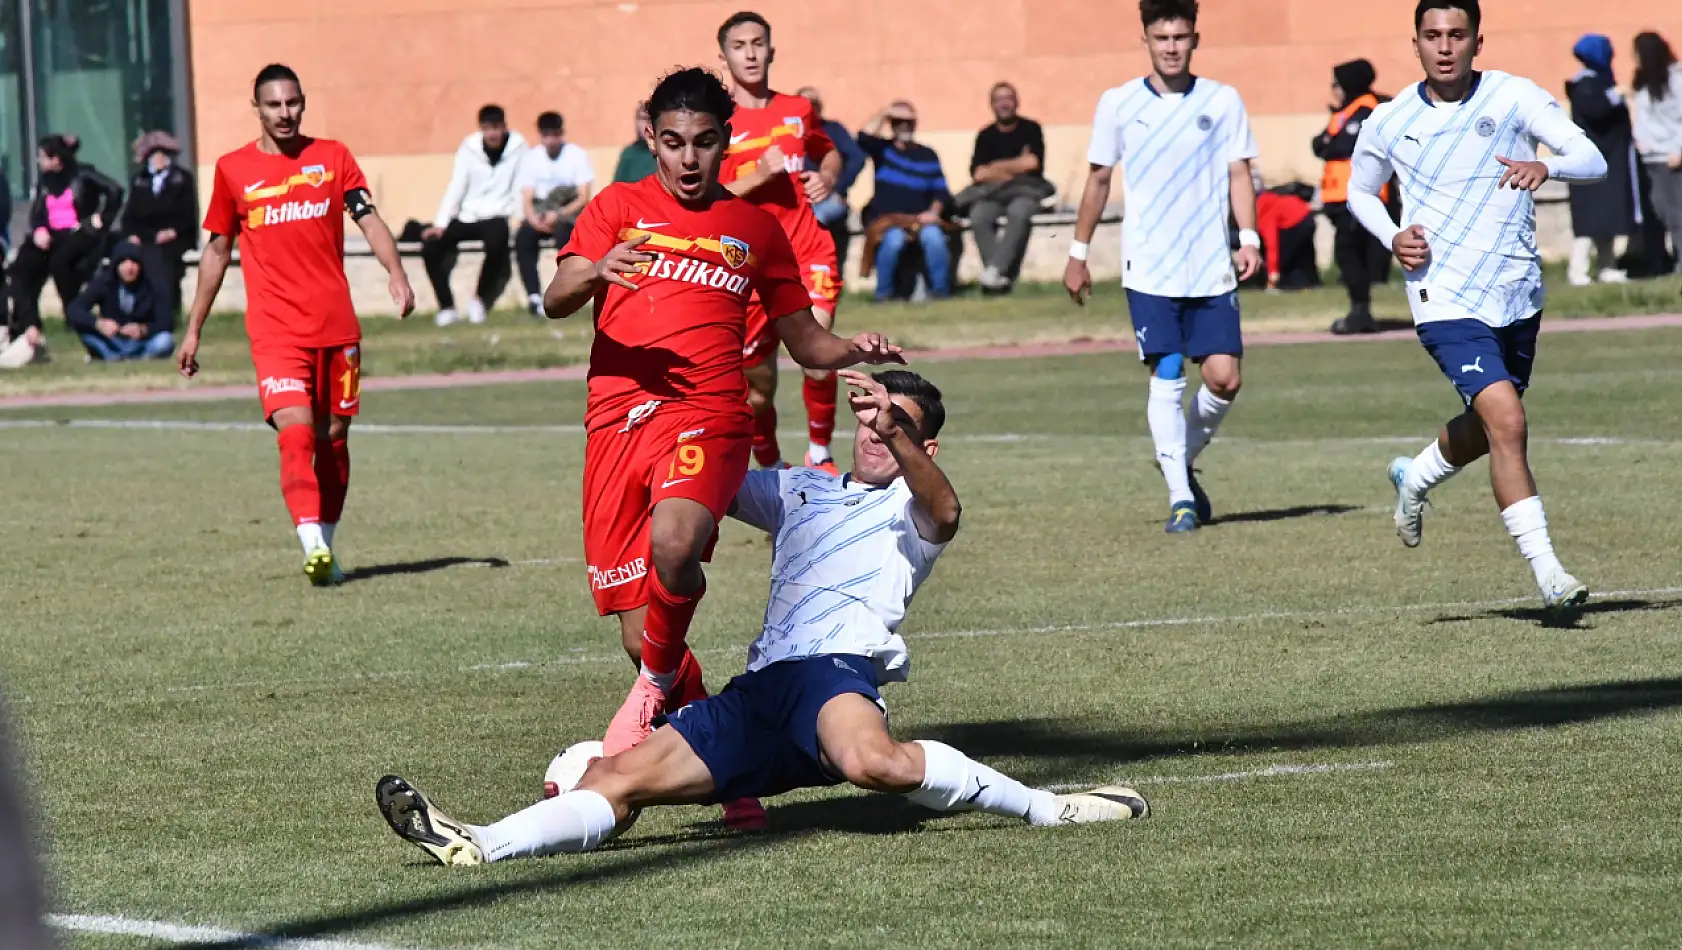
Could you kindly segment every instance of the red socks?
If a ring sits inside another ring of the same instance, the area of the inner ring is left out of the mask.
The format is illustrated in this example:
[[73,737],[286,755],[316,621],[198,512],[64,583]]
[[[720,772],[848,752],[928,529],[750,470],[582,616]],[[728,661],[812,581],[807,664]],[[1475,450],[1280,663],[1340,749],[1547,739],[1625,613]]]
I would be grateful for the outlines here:
[[320,519],[322,523],[336,525],[341,518],[347,493],[350,470],[350,459],[347,441],[342,438],[331,442],[329,451],[317,451],[314,458],[314,469],[320,492]]
[[692,652],[686,651],[668,700],[667,709],[671,711],[707,698],[708,694],[703,681],[701,666]]
[[280,430],[277,435],[280,459],[281,487],[283,497],[295,525],[320,522],[323,511],[320,485],[314,463],[316,436],[314,429],[307,425],[293,425]]
[[777,438],[777,412],[774,404],[769,404],[757,414],[753,420],[752,447],[754,459],[762,468],[774,465],[780,460],[781,456]]
[[650,570],[647,575],[648,608],[645,620],[641,656],[643,669],[670,691],[689,651],[686,641],[688,631],[698,605],[705,593],[704,587],[691,596],[684,597],[671,593],[660,583],[657,572]]
[[827,446],[831,443],[837,413],[838,389],[838,376],[833,372],[827,372],[822,379],[816,379],[803,375],[803,396],[808,417],[809,439],[814,445]]

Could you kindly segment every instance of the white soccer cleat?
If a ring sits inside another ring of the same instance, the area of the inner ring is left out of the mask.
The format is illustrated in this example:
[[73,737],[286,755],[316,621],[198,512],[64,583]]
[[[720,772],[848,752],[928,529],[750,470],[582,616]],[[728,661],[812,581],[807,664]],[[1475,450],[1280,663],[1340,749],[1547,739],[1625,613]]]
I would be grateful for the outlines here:
[[1388,475],[1397,493],[1397,500],[1394,519],[1398,535],[1408,548],[1418,547],[1422,540],[1423,511],[1425,504],[1425,496],[1410,497],[1404,488],[1406,476],[1413,460],[1406,457],[1398,457],[1390,463]]
[[1589,588],[1564,570],[1555,570],[1542,586],[1545,609],[1554,612],[1565,613],[1580,609],[1590,596]]
[[484,324],[487,320],[487,313],[485,305],[479,299],[475,298],[468,301],[466,309],[466,315],[469,322],[475,325]]
[[568,747],[555,757],[546,770],[543,786],[543,798],[550,799],[575,789],[590,765],[604,756],[604,743],[600,740],[587,740]]
[[460,321],[461,317],[458,311],[452,307],[439,310],[435,318],[435,325],[438,327],[447,327]]
[[424,794],[400,777],[388,775],[379,780],[376,787],[376,802],[382,815],[396,834],[420,848],[444,866],[473,866],[485,863],[483,849],[469,826],[450,818],[431,804]]
[[1055,796],[1060,809],[1059,824],[1080,824],[1128,820],[1148,817],[1150,807],[1140,794],[1131,788],[1119,786],[1103,786],[1090,791]]

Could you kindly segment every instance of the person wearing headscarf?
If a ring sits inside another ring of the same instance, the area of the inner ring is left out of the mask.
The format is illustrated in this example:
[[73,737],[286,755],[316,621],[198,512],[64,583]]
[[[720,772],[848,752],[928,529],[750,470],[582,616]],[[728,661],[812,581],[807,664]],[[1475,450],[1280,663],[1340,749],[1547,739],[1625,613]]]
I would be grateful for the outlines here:
[[1573,55],[1584,67],[1565,84],[1573,120],[1600,150],[1608,163],[1608,175],[1598,183],[1570,186],[1570,206],[1574,239],[1568,277],[1574,286],[1591,284],[1590,251],[1594,252],[1600,282],[1619,283],[1627,281],[1627,274],[1617,266],[1615,239],[1629,236],[1641,217],[1635,194],[1635,173],[1631,116],[1626,102],[1617,87],[1612,69],[1613,45],[1604,34],[1584,35],[1573,47]]
[[1378,326],[1371,312],[1371,284],[1387,281],[1391,252],[1349,213],[1346,203],[1352,159],[1360,130],[1377,106],[1389,98],[1372,92],[1376,76],[1373,65],[1365,59],[1356,59],[1334,67],[1329,105],[1333,113],[1325,131],[1316,136],[1312,143],[1314,154],[1325,163],[1321,185],[1322,209],[1335,228],[1334,255],[1351,304],[1347,315],[1332,323],[1331,331],[1339,335],[1376,332]]
[[74,299],[103,256],[106,235],[121,209],[123,187],[91,166],[76,161],[77,141],[71,137],[50,134],[40,141],[37,158],[39,172],[28,220],[29,231],[8,271],[12,306],[8,329],[8,344],[0,354],[0,368],[15,368],[46,359],[46,347],[40,330],[39,297],[49,277],[65,304]]
[[124,210],[118,236],[123,241],[157,251],[151,258],[162,263],[170,290],[170,307],[178,314],[180,309],[180,286],[186,270],[184,255],[199,244],[199,208],[197,187],[192,173],[178,163],[180,145],[171,134],[161,131],[150,131],[139,137],[131,147],[137,170],[131,181],[128,202]]

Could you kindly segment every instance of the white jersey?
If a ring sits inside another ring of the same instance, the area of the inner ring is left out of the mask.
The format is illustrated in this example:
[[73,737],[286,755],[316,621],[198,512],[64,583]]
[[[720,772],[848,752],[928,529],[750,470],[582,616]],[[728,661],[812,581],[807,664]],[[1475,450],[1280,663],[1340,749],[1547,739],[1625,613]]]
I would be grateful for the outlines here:
[[1229,240],[1230,164],[1258,155],[1245,108],[1237,90],[1212,80],[1195,78],[1185,94],[1160,93],[1148,78],[1140,78],[1103,93],[1095,113],[1088,159],[1093,166],[1121,166],[1124,200],[1122,232],[1122,285],[1137,292],[1173,298],[1214,297],[1237,289]]
[[783,660],[835,653],[872,657],[880,682],[904,681],[910,672],[905,642],[896,633],[918,586],[927,578],[944,546],[923,540],[914,521],[912,492],[902,478],[882,487],[865,486],[847,476],[835,477],[810,468],[750,471],[736,498],[735,518],[774,534],[772,575],[763,631],[750,648],[747,669],[751,672]]
[[[1534,199],[1529,190],[1496,187],[1506,169],[1497,158],[1536,162],[1538,141],[1560,154],[1545,160],[1553,177],[1571,181],[1600,176],[1578,162],[1561,162],[1568,151],[1583,159],[1582,147],[1599,154],[1548,93],[1529,80],[1498,71],[1484,71],[1467,97],[1458,103],[1432,102],[1422,82],[1378,107],[1360,130],[1353,160],[1349,207],[1388,247],[1398,231],[1416,224],[1423,226],[1431,257],[1426,269],[1404,273],[1407,295],[1416,324],[1453,319],[1476,319],[1493,326],[1504,326],[1538,314],[1545,303],[1540,254],[1536,243]],[[1381,209],[1373,213],[1375,197],[1394,172],[1401,184],[1402,218],[1398,228]]]

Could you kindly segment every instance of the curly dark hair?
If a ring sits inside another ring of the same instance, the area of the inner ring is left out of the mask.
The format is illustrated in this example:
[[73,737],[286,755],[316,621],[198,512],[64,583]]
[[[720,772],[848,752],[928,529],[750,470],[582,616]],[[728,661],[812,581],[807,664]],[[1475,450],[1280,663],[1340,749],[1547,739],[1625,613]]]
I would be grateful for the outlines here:
[[735,109],[733,100],[728,90],[718,76],[700,67],[690,67],[669,72],[657,84],[646,103],[650,122],[657,122],[660,115],[666,112],[689,111],[713,116],[721,127],[727,124]]

